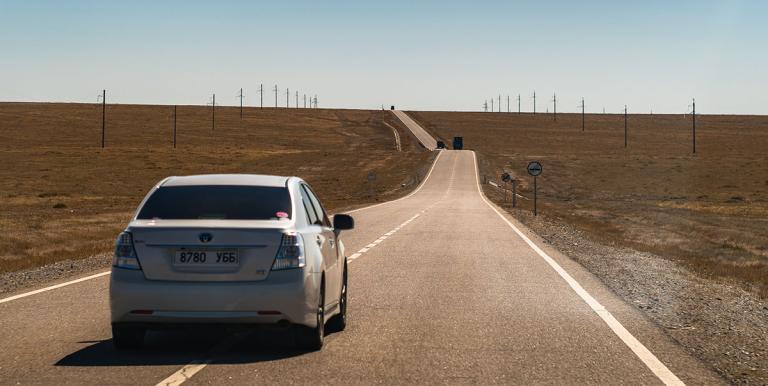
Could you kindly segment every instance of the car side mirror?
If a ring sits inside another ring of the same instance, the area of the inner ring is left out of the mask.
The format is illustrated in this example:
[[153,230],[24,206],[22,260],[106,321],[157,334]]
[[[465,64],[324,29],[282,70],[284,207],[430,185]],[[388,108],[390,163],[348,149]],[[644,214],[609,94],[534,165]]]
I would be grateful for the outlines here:
[[334,230],[338,231],[343,230],[349,230],[354,228],[354,220],[351,216],[344,214],[336,214],[333,218],[333,224]]

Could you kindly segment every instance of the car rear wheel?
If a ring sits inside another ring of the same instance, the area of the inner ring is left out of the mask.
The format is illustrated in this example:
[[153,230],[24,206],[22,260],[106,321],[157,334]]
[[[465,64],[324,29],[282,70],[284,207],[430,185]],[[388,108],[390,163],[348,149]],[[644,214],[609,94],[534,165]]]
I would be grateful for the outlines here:
[[301,348],[314,351],[320,350],[324,344],[325,327],[324,302],[325,282],[324,278],[322,279],[319,297],[319,302],[316,313],[316,327],[313,328],[302,326],[299,332],[297,342]]
[[345,259],[342,285],[339,300],[339,314],[333,316],[329,322],[329,328],[333,331],[343,331],[346,327],[347,321],[348,277],[347,263]]
[[113,325],[112,328],[113,344],[115,348],[119,350],[126,349],[137,349],[142,347],[143,345],[146,329],[140,327],[128,326]]

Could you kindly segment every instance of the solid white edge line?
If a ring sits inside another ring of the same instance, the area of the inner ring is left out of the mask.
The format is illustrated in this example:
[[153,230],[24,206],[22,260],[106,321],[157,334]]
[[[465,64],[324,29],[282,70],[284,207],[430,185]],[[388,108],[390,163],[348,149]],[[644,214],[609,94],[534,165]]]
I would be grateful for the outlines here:
[[112,271],[106,271],[100,273],[69,281],[51,286],[39,289],[16,295],[1,299],[0,300],[0,304],[8,302],[22,298],[56,289],[75,284],[110,274]]
[[524,234],[489,202],[482,191],[479,179],[479,170],[475,152],[472,150],[476,173],[476,181],[479,194],[485,203],[505,222],[512,228],[514,232],[554,269],[569,285],[611,329],[659,379],[666,385],[685,385],[682,381],[673,373],[652,353],[638,340],[607,310],[552,258]]

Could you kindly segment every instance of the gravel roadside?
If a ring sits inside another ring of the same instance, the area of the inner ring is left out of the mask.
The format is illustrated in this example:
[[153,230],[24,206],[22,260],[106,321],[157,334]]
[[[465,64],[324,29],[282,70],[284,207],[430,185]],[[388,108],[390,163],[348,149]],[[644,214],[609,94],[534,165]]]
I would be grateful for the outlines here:
[[48,265],[24,270],[11,272],[0,274],[0,298],[8,297],[23,290],[31,290],[50,285],[54,285],[60,282],[76,279],[78,277],[109,269],[111,265],[111,253],[104,253],[81,259],[59,261]]
[[515,217],[560,251],[578,262],[598,277],[610,288],[629,303],[641,310],[690,353],[711,366],[733,384],[768,384],[768,302],[732,283],[710,280],[694,274],[675,262],[653,254],[601,244],[591,240],[583,233],[572,227],[554,221],[543,216],[534,217],[528,212],[513,212]]

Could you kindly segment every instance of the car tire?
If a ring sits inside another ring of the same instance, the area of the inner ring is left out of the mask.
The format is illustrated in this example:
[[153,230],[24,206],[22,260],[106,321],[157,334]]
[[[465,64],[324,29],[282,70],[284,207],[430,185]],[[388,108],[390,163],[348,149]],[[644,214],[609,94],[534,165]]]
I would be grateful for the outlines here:
[[338,332],[342,331],[346,328],[347,322],[348,293],[348,278],[347,261],[345,260],[344,264],[343,277],[341,291],[339,298],[339,314],[332,317],[329,321],[329,328],[331,331]]
[[119,350],[128,349],[137,349],[143,346],[146,329],[141,327],[129,326],[112,325],[112,338],[114,347]]
[[324,342],[325,328],[324,318],[325,314],[324,302],[325,282],[324,276],[321,283],[319,298],[319,302],[316,313],[316,327],[311,327],[301,326],[297,339],[298,346],[303,349],[314,351],[321,350]]

